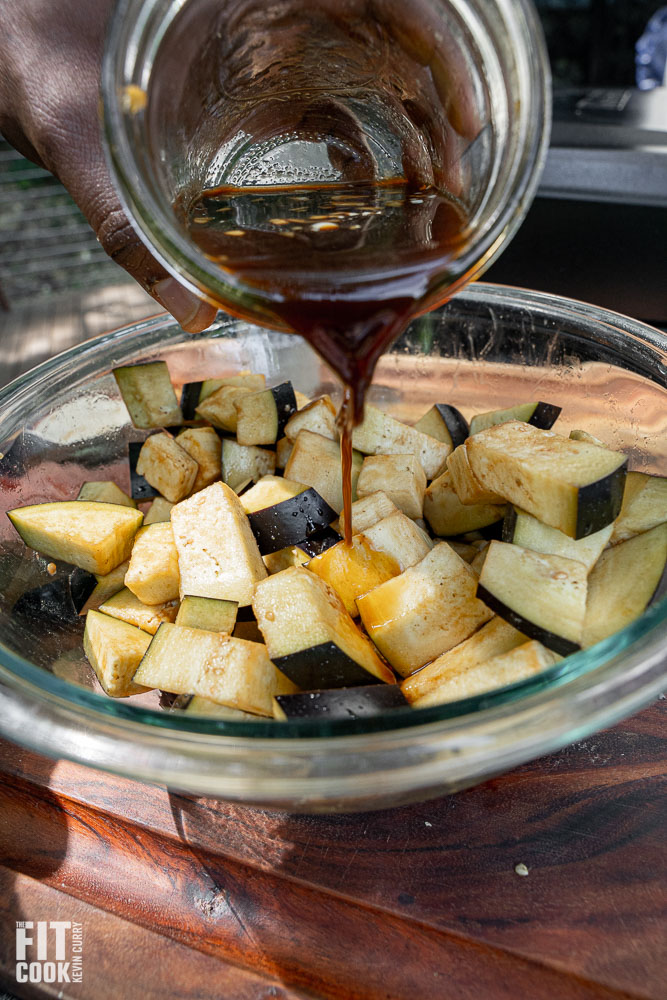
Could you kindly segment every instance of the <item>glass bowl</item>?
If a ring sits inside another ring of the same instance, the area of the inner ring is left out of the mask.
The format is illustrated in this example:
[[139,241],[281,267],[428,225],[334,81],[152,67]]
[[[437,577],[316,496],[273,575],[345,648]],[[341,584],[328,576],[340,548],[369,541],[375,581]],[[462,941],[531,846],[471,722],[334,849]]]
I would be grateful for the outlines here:
[[[667,599],[659,596],[639,620],[605,641],[528,680],[481,696],[429,709],[398,709],[372,719],[339,721],[241,722],[189,716],[159,709],[157,692],[116,701],[103,695],[80,649],[84,622],[60,614],[58,601],[72,568],[61,565],[49,577],[48,560],[25,548],[6,517],[0,518],[0,732],[8,739],[42,752],[185,792],[297,811],[373,809],[452,792],[579,739],[636,711],[660,692],[667,649]],[[599,308],[543,294],[482,284],[466,289],[448,305],[415,321],[379,364],[370,398],[402,419],[413,420],[436,401],[456,404],[466,415],[537,398],[563,406],[557,427],[564,432],[580,426],[630,454],[630,468],[665,475],[667,468],[667,338],[655,329]],[[74,498],[84,479],[113,479],[128,488],[127,443],[146,435],[131,427],[110,370],[116,365],[165,358],[176,384],[250,368],[265,373],[273,383],[291,378],[299,389],[311,395],[339,390],[322,361],[298,338],[221,315],[214,327],[204,335],[188,336],[166,316],[137,323],[67,351],[16,380],[0,393],[0,474],[3,510],[39,501]],[[40,605],[30,596],[37,591],[46,597]]]

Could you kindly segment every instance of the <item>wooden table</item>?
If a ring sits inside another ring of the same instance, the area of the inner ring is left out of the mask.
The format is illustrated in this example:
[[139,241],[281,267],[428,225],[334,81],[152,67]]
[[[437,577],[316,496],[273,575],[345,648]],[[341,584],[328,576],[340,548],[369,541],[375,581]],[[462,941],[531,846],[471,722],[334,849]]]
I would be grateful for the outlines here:
[[[629,997],[664,1000],[666,989],[664,854],[666,823],[664,787],[665,701],[610,730],[458,795],[390,811],[354,815],[294,816],[191,798],[43,757],[0,742],[0,911],[0,983],[23,996],[54,996],[90,1000],[323,998],[377,1000],[522,1000]],[[15,984],[15,920],[73,920],[83,925],[83,983],[28,993]],[[516,865],[525,865],[529,875],[517,874]]]

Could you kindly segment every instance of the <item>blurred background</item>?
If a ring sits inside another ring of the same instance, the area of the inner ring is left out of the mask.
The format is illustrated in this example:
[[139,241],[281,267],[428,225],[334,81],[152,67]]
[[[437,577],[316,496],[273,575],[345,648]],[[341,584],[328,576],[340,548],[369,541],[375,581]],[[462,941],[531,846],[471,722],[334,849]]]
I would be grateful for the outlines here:
[[[667,96],[664,69],[667,46],[667,7],[658,7],[654,0],[536,0],[545,33],[554,77],[554,124],[551,147],[538,197],[514,241],[486,275],[485,280],[536,288],[593,302],[667,328]],[[155,303],[107,258],[80,212],[56,179],[21,157],[0,136],[0,384],[72,344],[158,311]]]

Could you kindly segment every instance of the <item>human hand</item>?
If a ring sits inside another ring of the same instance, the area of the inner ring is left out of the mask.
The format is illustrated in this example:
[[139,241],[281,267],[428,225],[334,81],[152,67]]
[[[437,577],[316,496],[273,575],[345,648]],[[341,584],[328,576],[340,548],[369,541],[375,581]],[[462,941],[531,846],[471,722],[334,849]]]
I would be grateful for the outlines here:
[[215,317],[216,309],[183,287],[156,261],[136,235],[122,209],[108,173],[101,142],[99,115],[99,82],[106,25],[113,6],[113,0],[2,0],[0,7],[0,131],[23,155],[52,172],[66,187],[90,223],[105,251],[148,291],[189,333],[206,329]]

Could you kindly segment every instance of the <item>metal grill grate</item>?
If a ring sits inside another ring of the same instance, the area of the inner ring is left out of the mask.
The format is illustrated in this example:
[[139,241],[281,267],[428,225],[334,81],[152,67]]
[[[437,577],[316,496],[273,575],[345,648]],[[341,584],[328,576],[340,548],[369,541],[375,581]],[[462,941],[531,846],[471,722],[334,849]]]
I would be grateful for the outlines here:
[[122,280],[122,271],[107,258],[82,214],[60,183],[45,170],[37,167],[18,153],[0,135],[0,307],[9,308],[29,299],[67,290],[89,288]]

